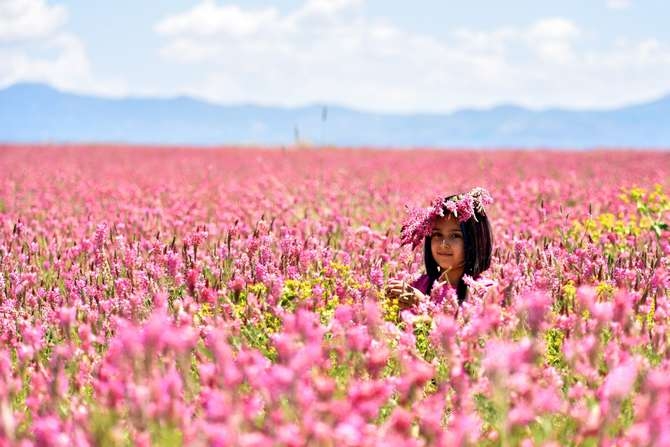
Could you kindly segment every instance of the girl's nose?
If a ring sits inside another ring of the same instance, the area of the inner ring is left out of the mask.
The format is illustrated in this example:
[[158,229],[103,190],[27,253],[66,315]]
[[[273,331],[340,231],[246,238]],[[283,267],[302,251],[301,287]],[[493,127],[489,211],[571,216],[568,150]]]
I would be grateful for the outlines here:
[[446,247],[448,245],[448,241],[444,238],[442,238],[440,242],[440,246],[442,247]]

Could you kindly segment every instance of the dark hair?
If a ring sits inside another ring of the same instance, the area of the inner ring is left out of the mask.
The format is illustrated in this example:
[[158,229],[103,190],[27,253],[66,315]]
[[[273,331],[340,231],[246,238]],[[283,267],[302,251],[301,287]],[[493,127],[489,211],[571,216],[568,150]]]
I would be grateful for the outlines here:
[[[490,267],[492,250],[492,233],[489,221],[486,215],[476,212],[474,216],[464,222],[460,223],[460,227],[463,234],[465,255],[463,275],[467,274],[475,280],[485,271]],[[429,278],[427,290],[426,294],[430,295],[433,284],[439,277],[440,273],[438,264],[433,257],[431,249],[431,237],[426,235],[424,243],[424,261],[427,274]],[[467,286],[461,277],[456,287],[459,304],[465,300],[467,290]],[[449,212],[445,209],[445,216]],[[447,200],[453,197],[455,196],[449,196]]]

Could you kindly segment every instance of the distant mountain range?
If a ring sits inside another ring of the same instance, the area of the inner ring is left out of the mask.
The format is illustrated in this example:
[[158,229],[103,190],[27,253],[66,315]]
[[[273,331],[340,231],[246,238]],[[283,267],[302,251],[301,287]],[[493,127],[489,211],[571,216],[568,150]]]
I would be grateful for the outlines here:
[[97,142],[202,145],[236,144],[287,145],[298,142],[323,145],[401,147],[534,147],[561,148],[629,147],[670,149],[670,94],[656,101],[609,110],[572,110],[552,108],[538,111],[507,105],[484,109],[467,109],[441,114],[387,114],[363,112],[337,106],[313,106],[290,108],[243,105],[220,105],[185,97],[167,99],[147,98],[110,99],[62,92],[44,84],[20,83],[0,91],[0,142]]

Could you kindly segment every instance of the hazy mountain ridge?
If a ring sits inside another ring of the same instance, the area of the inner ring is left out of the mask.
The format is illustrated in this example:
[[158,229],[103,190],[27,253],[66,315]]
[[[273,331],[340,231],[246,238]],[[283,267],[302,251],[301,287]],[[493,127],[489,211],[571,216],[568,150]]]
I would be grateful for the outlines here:
[[512,105],[504,105],[482,110],[466,109],[444,114],[386,114],[363,112],[337,106],[312,106],[289,108],[246,105],[220,105],[185,97],[165,99],[153,98],[108,99],[62,92],[42,84],[22,83],[0,90],[0,142],[101,142],[204,145],[233,144],[283,145],[295,143],[296,139],[317,144],[352,146],[429,147],[560,147],[580,148],[601,146],[620,147],[670,148],[670,95],[655,101],[609,110],[584,111],[580,110],[550,109],[535,111]]

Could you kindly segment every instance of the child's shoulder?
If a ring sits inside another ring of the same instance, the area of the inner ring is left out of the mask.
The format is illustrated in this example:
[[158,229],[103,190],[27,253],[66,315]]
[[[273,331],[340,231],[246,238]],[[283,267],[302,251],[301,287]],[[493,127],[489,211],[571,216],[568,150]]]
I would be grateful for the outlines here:
[[415,288],[425,294],[427,292],[429,281],[429,275],[424,273],[419,276],[411,282],[411,286]]

